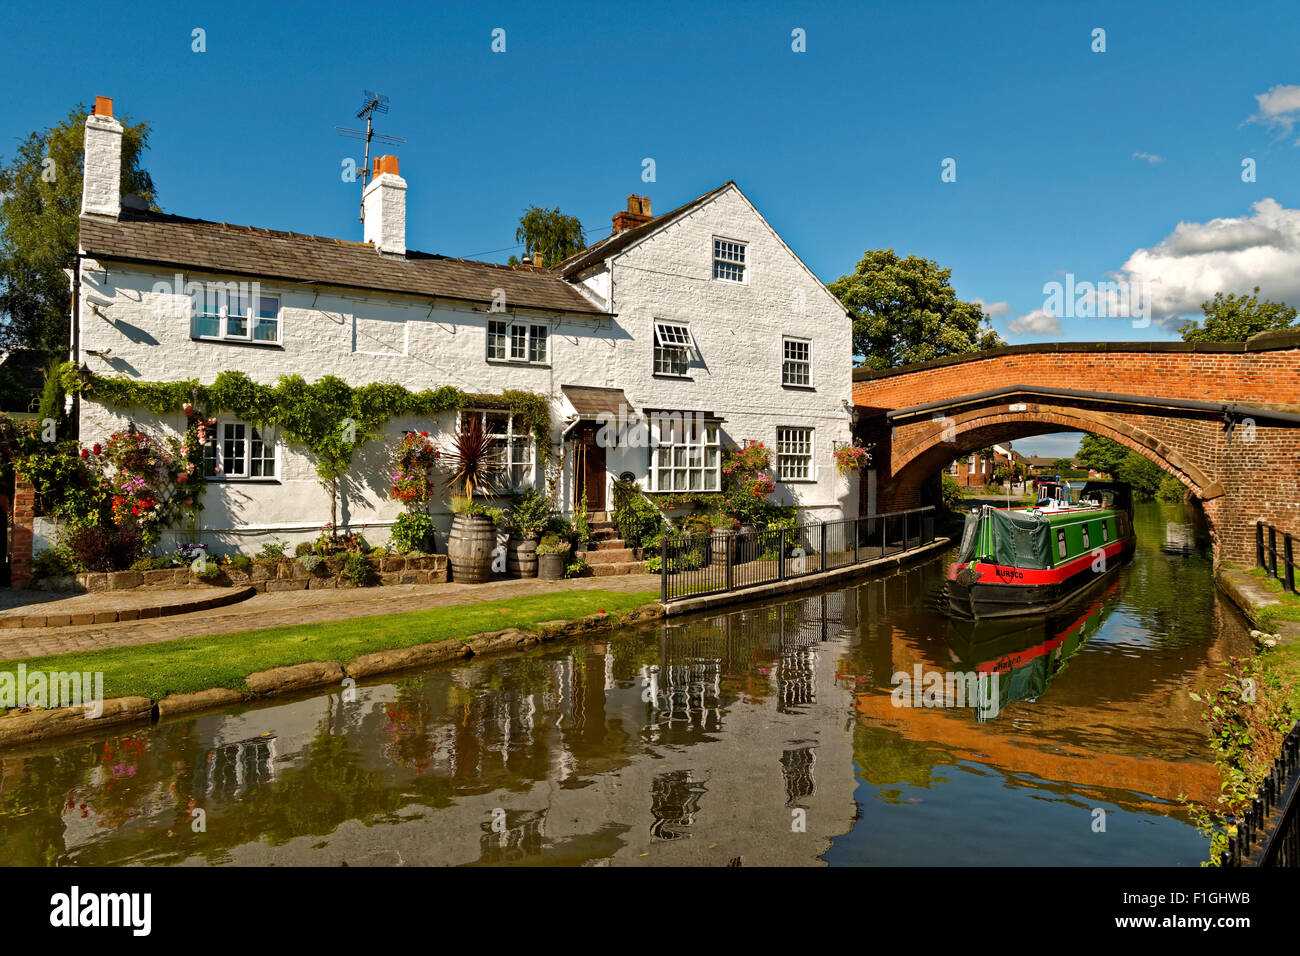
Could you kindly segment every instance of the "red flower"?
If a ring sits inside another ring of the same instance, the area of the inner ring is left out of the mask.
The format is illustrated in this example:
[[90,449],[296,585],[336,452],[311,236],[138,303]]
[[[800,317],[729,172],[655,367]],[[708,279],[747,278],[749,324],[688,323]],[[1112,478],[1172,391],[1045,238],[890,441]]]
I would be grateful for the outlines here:
[[93,454],[97,456],[101,454],[102,449],[100,443],[94,443],[92,450]]
[[90,457],[89,456],[89,451],[83,448],[80,454],[83,459]]

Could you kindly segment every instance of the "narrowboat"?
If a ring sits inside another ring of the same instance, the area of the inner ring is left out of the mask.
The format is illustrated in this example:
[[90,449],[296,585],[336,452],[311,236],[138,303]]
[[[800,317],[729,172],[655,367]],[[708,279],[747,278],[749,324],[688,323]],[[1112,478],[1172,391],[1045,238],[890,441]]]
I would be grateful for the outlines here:
[[1068,483],[1058,480],[1040,484],[1037,504],[1023,508],[996,508],[986,505],[967,515],[957,560],[948,567],[946,596],[952,614],[975,618],[993,618],[1053,613],[1086,593],[1090,593],[1112,576],[1135,548],[1129,487],[1118,482],[1088,481],[1076,498]]

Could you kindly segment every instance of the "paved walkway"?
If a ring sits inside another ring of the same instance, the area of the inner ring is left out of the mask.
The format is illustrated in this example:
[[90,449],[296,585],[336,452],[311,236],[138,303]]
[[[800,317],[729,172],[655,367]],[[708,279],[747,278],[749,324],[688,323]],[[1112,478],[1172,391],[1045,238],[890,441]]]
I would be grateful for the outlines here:
[[[533,579],[516,579],[474,584],[397,585],[363,589],[296,590],[259,594],[237,604],[165,618],[82,626],[0,629],[0,660],[155,643],[176,639],[286,625],[322,622],[573,590],[601,590],[619,592],[659,591],[659,575],[636,574],[552,582]],[[64,598],[68,601],[96,598],[106,602],[118,597],[111,592]],[[43,601],[42,611],[52,610]]]

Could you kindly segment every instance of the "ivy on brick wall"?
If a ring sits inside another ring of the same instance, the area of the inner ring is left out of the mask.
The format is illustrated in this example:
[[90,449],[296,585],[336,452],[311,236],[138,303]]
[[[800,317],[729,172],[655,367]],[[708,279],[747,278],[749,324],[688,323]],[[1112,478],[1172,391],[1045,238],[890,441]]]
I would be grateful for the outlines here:
[[222,371],[209,386],[194,380],[163,382],[140,381],[123,376],[101,376],[70,362],[61,367],[61,376],[66,392],[80,394],[117,409],[143,408],[160,415],[200,410],[200,414],[230,413],[257,426],[274,426],[286,440],[306,448],[316,456],[318,477],[328,483],[345,473],[357,448],[379,435],[388,420],[402,415],[431,416],[461,408],[478,407],[507,410],[516,415],[536,440],[539,458],[544,462],[549,450],[550,408],[545,395],[510,389],[497,395],[468,393],[449,385],[415,392],[393,383],[373,383],[355,387],[332,375],[309,383],[299,375],[282,376],[274,385],[257,383],[240,371]]

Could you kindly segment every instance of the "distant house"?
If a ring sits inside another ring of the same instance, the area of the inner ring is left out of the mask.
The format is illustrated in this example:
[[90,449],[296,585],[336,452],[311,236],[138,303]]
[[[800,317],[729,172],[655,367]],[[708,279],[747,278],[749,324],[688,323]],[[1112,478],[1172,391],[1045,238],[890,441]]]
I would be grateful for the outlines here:
[[976,452],[955,460],[949,465],[948,472],[958,484],[964,487],[976,487],[986,485],[992,482],[999,467],[1022,475],[1026,473],[1025,456],[1003,445],[993,445],[991,455],[982,455]]

